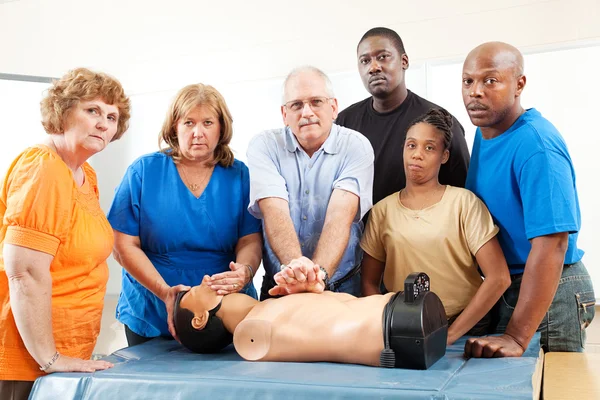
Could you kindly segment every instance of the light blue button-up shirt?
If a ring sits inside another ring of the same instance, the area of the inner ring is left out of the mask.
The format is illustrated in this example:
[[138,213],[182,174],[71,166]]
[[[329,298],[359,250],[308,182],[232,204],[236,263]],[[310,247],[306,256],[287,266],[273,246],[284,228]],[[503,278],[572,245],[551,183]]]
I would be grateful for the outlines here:
[[[311,259],[316,249],[324,224],[328,203],[334,189],[343,189],[360,197],[360,206],[351,228],[349,242],[337,269],[331,278],[331,282],[336,282],[355,268],[362,261],[362,252],[359,243],[364,228],[361,219],[372,206],[372,194],[374,153],[370,143],[364,136],[355,131],[333,124],[330,135],[319,149],[310,157],[302,148],[289,128],[285,128],[265,131],[254,137],[248,146],[247,158],[251,182],[249,212],[258,219],[263,217],[258,205],[258,200],[270,197],[277,197],[288,201],[292,220],[301,246],[302,254]],[[268,242],[263,223],[264,246],[263,263],[267,276],[271,277],[278,272],[281,264]]]

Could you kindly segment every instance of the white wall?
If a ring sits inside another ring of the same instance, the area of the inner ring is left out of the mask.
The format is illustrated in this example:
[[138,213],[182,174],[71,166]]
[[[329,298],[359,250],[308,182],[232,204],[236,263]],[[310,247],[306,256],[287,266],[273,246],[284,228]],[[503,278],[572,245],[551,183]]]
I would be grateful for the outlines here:
[[[528,54],[529,83],[524,96],[525,105],[534,105],[552,120],[565,135],[577,168],[583,218],[581,245],[587,252],[585,260],[594,275],[596,287],[600,293],[600,254],[593,252],[600,233],[593,230],[598,215],[592,205],[593,173],[599,171],[589,152],[597,146],[598,133],[592,118],[580,118],[583,107],[594,112],[600,101],[584,90],[587,85],[598,84],[591,69],[582,71],[583,65],[569,63],[569,56],[544,58],[541,51],[576,47],[600,41],[600,0],[504,0],[500,6],[497,2],[432,0],[427,2],[392,0],[369,3],[355,0],[307,1],[295,4],[269,0],[249,2],[137,1],[107,0],[99,3],[86,0],[18,0],[0,5],[0,72],[44,76],[59,76],[72,67],[85,66],[111,73],[119,78],[132,98],[133,109],[130,133],[92,160],[98,172],[103,208],[108,209],[114,188],[120,180],[127,165],[137,156],[156,149],[156,138],[170,98],[183,85],[199,81],[213,85],[223,93],[233,113],[235,128],[233,146],[239,158],[245,159],[245,147],[252,135],[263,129],[280,126],[279,104],[281,80],[289,70],[298,65],[313,64],[330,73],[342,108],[366,95],[356,71],[355,49],[360,36],[372,26],[387,26],[401,33],[411,62],[408,78],[410,88],[448,108],[460,119],[471,138],[473,131],[460,102],[460,62],[471,48],[487,40],[502,40],[514,44]],[[9,146],[18,151],[23,143],[35,142],[41,131],[29,123],[38,120],[36,99],[23,120],[15,122],[22,132],[15,136],[2,130]],[[0,123],[15,121],[15,101],[0,104]],[[119,292],[120,270],[112,260],[109,293]],[[570,90],[573,80],[583,84],[575,96]],[[8,152],[0,153],[0,171],[8,161]],[[25,113],[25,108],[16,107],[17,111]]]
[[117,75],[131,93],[176,89],[190,82],[232,83],[281,78],[293,67],[303,64],[314,64],[330,73],[355,69],[355,44],[366,30],[375,26],[387,26],[398,31],[404,39],[411,62],[464,56],[474,46],[488,40],[504,40],[523,49],[600,38],[600,2],[595,0],[505,0],[498,2],[475,0],[431,0],[420,2],[409,0],[382,0],[370,3],[358,0],[306,0],[297,4],[275,0],[236,1],[146,0],[105,0],[101,2],[86,0],[18,0],[0,5],[0,72],[44,76],[59,76],[74,66],[94,67]]
[[42,99],[44,90],[50,85],[46,83],[29,82],[6,80],[0,79],[0,133],[5,143],[0,146],[0,180],[2,180],[12,160],[28,146],[38,143],[44,139],[46,134],[41,124],[40,109],[40,100]]

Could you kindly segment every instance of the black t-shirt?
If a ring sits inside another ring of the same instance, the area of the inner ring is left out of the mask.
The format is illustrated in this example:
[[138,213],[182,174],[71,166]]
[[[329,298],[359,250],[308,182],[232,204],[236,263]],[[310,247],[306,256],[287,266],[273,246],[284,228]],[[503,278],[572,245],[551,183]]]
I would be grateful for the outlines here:
[[[424,99],[408,90],[407,98],[399,107],[388,113],[378,113],[373,109],[371,97],[352,105],[340,112],[336,120],[336,124],[358,131],[368,138],[373,148],[375,157],[374,170],[373,204],[405,187],[406,183],[403,160],[403,151],[407,128],[416,118],[434,108],[442,108]],[[450,150],[450,157],[447,163],[441,166],[439,176],[440,183],[464,188],[470,157],[463,128],[457,119],[453,117],[453,137]]]

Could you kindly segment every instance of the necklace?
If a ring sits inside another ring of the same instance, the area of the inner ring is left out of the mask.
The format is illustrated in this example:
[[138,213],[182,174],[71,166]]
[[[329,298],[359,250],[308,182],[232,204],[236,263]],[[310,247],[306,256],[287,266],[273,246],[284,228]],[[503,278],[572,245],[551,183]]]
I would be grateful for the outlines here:
[[190,179],[188,178],[187,174],[183,165],[182,164],[180,168],[183,173],[188,188],[193,192],[195,192],[199,190],[204,184],[208,177],[211,173],[212,171],[212,167],[210,168],[203,178],[199,184],[194,183],[190,183]]
[[[421,214],[423,210],[428,204],[431,200],[433,198],[438,194],[438,190],[433,190],[435,191],[430,192],[426,198],[422,203],[421,207],[416,209],[410,208],[405,205],[405,207],[413,212],[412,218],[416,219],[420,219],[421,218]],[[406,203],[407,198],[407,194],[405,190],[402,190],[400,194],[400,199],[402,202],[402,194],[404,194],[404,199]],[[445,186],[444,189],[445,191]]]

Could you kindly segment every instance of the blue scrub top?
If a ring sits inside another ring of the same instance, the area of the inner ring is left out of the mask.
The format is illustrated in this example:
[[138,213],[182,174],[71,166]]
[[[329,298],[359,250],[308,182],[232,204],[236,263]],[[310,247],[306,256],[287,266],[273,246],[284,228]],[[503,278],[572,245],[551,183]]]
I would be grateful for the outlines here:
[[[169,286],[181,284],[193,286],[199,284],[204,276],[229,270],[229,263],[235,260],[235,247],[240,237],[261,231],[260,221],[251,216],[247,210],[249,199],[249,173],[245,164],[237,160],[228,168],[216,165],[210,180],[200,198],[196,198],[182,181],[171,157],[159,152],[140,157],[128,169],[116,192],[107,218],[114,229],[132,236],[139,236],[142,249]],[[166,305],[123,269],[122,288],[116,312],[116,318],[137,334],[145,337],[168,336]],[[251,282],[243,291],[256,297],[255,290]]]

